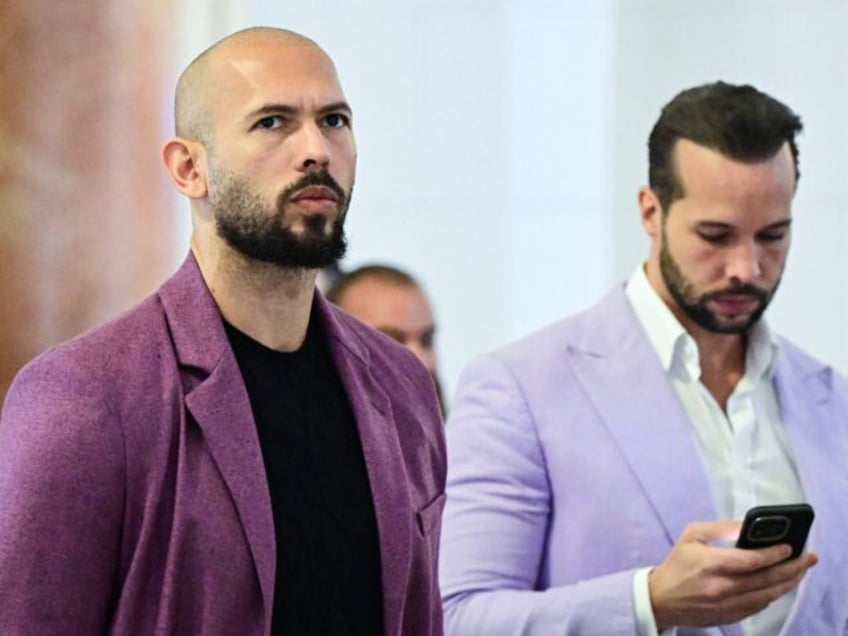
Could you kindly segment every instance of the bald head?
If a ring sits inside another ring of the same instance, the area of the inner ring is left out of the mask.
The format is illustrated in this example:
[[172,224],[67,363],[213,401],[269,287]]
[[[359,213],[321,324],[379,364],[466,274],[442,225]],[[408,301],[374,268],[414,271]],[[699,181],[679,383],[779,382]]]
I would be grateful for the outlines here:
[[264,46],[285,47],[309,47],[322,50],[313,40],[292,31],[270,27],[251,27],[231,34],[220,40],[201,53],[188,65],[179,78],[176,88],[174,110],[176,134],[180,137],[201,141],[208,144],[211,121],[210,107],[214,102],[214,96],[221,90],[220,79],[218,71],[222,63],[245,50]]

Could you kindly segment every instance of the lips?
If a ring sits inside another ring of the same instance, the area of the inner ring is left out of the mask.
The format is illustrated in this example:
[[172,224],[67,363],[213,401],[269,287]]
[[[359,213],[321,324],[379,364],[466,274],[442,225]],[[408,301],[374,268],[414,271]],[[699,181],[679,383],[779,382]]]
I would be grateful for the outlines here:
[[325,186],[313,185],[297,190],[288,198],[287,203],[297,207],[301,212],[310,215],[332,215],[338,211],[340,204],[340,197],[332,188]]
[[338,196],[331,188],[324,186],[308,186],[294,193],[289,200],[298,203],[312,201],[318,202],[325,201],[332,203],[338,203]]
[[759,300],[757,296],[749,294],[724,294],[713,297],[713,301],[718,307],[722,313],[727,314],[736,315],[748,313],[752,311],[757,307]]

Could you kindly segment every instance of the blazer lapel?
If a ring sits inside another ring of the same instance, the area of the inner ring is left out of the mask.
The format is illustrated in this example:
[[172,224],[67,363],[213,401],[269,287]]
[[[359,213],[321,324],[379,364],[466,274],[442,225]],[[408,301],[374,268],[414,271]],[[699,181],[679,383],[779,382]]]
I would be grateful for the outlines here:
[[843,503],[848,492],[848,472],[845,468],[848,446],[845,434],[845,406],[837,403],[833,385],[837,380],[830,368],[811,363],[809,359],[795,355],[790,344],[783,342],[775,370],[775,383],[784,424],[799,478],[806,498],[814,507],[816,516],[808,542],[808,549],[818,552],[822,561],[807,574],[801,585],[785,633],[795,635],[793,625],[801,626],[810,633],[825,633],[838,623],[848,592],[848,548],[845,541],[845,530],[848,526],[848,509]]
[[674,392],[658,359],[622,290],[618,288],[582,317],[587,323],[584,340],[570,344],[567,353],[580,383],[600,414],[602,420],[656,511],[671,545],[690,521],[716,519],[708,485],[693,443],[688,419]]
[[392,415],[390,402],[378,379],[372,375],[369,363],[369,354],[356,337],[346,333],[346,329],[332,314],[325,300],[316,292],[314,308],[320,312],[332,357],[348,396],[357,424],[371,489],[379,537],[385,624],[383,629],[386,634],[400,633],[404,600],[410,573],[410,564],[412,520],[409,512],[412,506],[404,477],[405,473],[400,444]]
[[178,273],[161,288],[160,293],[184,379],[185,400],[187,408],[201,429],[209,450],[229,490],[240,518],[256,567],[269,624],[273,601],[276,551],[272,510],[262,455],[249,401],[237,363],[228,342],[220,314],[203,280],[194,258],[191,254]]
[[273,603],[276,550],[272,511],[265,470],[258,438],[247,395],[235,359],[225,359],[212,372],[209,377],[186,396],[187,407],[202,430],[210,452],[235,502],[255,563],[264,601],[270,613]]

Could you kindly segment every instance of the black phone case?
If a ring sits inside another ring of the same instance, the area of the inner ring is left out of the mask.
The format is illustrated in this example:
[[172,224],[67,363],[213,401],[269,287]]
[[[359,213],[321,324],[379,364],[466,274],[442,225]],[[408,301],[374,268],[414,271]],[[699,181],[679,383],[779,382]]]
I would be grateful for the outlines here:
[[[810,528],[814,518],[814,510],[807,504],[793,504],[789,505],[761,506],[752,508],[747,512],[736,546],[740,548],[753,549],[787,543],[792,546],[792,555],[788,558],[794,558],[800,555],[804,548]],[[771,536],[765,531],[773,527],[777,527],[788,522],[785,533],[778,537]]]

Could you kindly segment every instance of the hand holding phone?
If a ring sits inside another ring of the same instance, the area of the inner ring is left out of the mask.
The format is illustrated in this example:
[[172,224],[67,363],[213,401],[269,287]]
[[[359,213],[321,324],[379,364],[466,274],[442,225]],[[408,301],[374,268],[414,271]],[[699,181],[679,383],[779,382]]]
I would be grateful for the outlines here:
[[787,505],[760,506],[750,509],[746,515],[736,544],[737,548],[753,549],[786,543],[792,546],[791,559],[800,555],[803,550],[815,513],[809,504],[789,504]]

